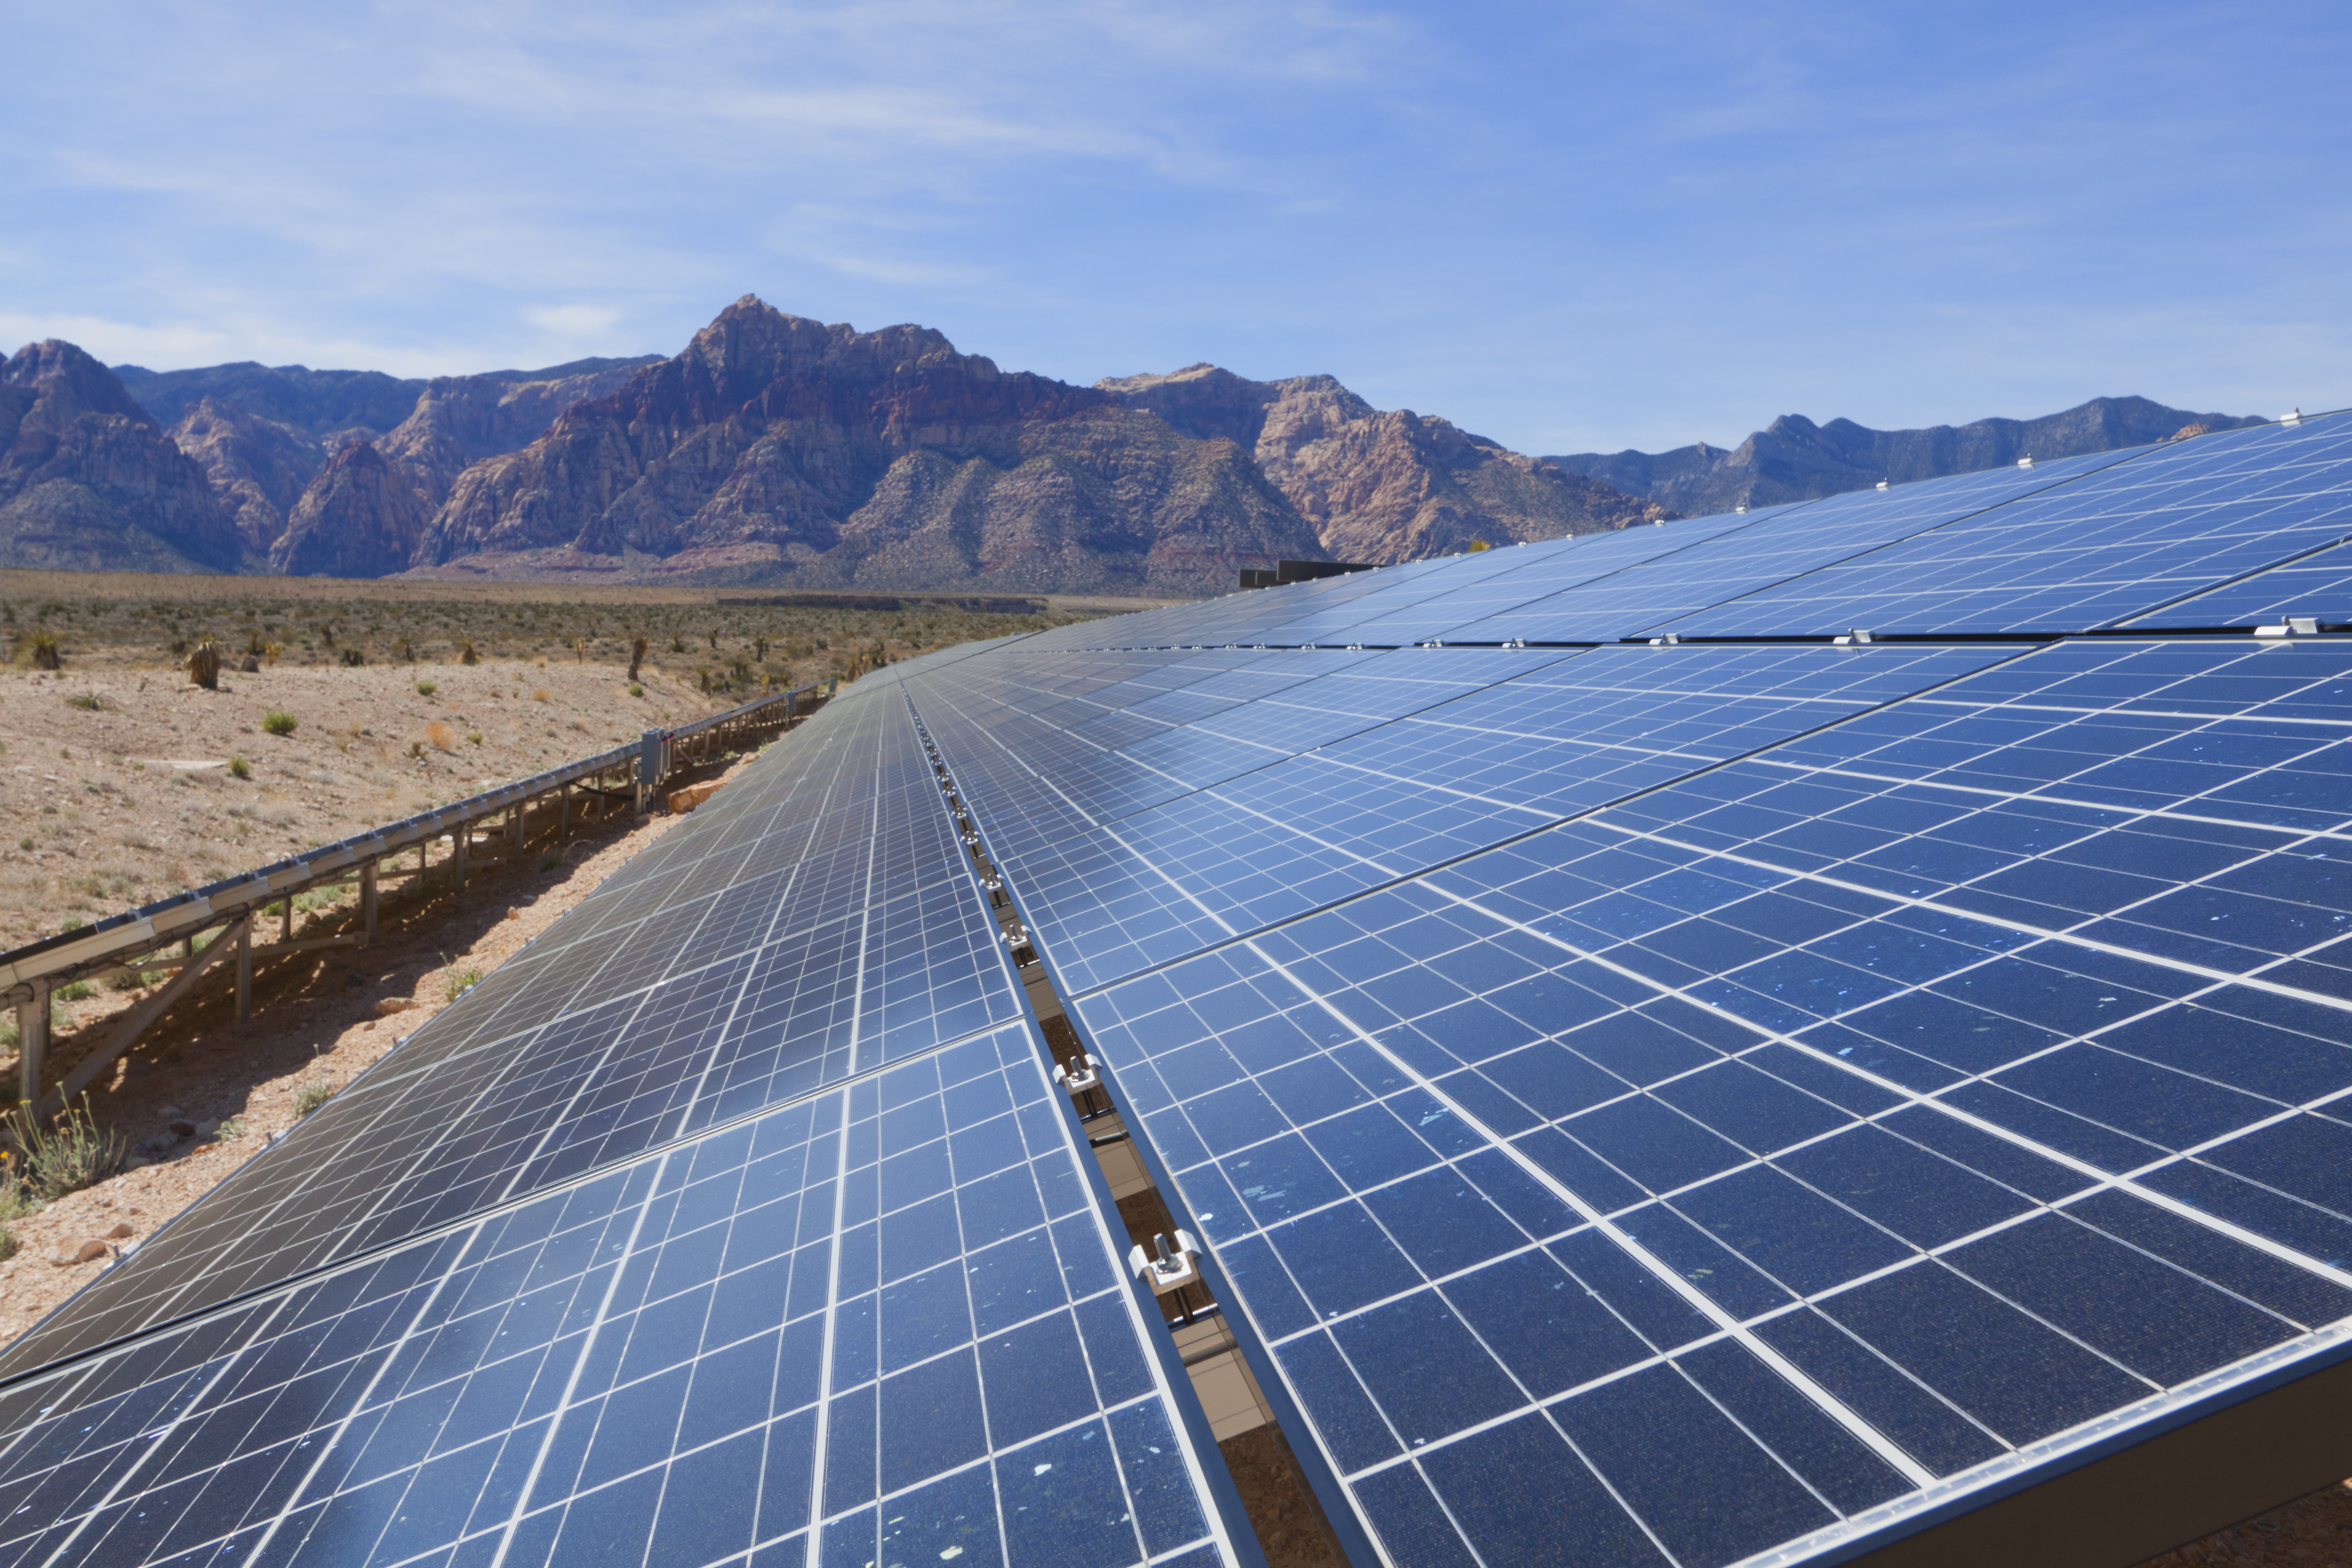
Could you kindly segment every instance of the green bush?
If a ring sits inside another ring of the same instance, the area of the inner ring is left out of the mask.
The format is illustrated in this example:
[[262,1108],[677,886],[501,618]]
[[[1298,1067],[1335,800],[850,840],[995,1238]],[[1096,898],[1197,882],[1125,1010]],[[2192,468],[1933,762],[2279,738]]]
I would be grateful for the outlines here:
[[645,688],[640,684],[632,684],[628,689],[628,694],[634,698],[641,698],[645,696]]
[[275,736],[290,736],[299,727],[299,720],[292,714],[280,710],[271,710],[266,713],[262,721],[262,728],[266,732]]
[[227,771],[233,776],[240,780],[249,780],[252,776],[252,769],[248,761],[240,755],[233,755],[227,762]]
[[96,994],[96,987],[88,980],[75,980],[60,985],[55,994],[66,1002],[79,1002],[88,999]]
[[307,1116],[326,1103],[334,1092],[331,1087],[323,1081],[313,1080],[300,1086],[297,1091],[295,1106],[298,1118]]
[[479,984],[484,975],[478,968],[467,968],[462,970],[451,969],[444,978],[446,999],[453,1003],[473,986]]
[[415,691],[421,696],[429,698],[435,694],[437,689],[437,683],[431,679],[420,679],[415,683]]

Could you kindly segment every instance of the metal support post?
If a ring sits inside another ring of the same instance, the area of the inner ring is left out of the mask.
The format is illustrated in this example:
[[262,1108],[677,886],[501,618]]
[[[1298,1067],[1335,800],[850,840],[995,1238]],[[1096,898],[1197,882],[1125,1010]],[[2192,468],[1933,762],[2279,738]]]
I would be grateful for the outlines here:
[[468,843],[471,834],[470,824],[460,824],[456,830],[454,840],[454,868],[456,891],[462,896],[464,890],[468,860]]
[[45,979],[31,982],[32,998],[17,1006],[19,1032],[19,1100],[28,1106],[37,1106],[41,1099],[40,1079],[48,1032],[49,1012],[49,984]]
[[251,1016],[251,988],[252,968],[250,926],[248,922],[239,928],[236,937],[236,1018],[239,1025],[248,1022]]
[[362,866],[360,875],[362,913],[363,925],[363,944],[372,944],[377,933],[378,886],[378,861],[369,860]]
[[572,793],[572,785],[568,782],[562,785],[559,824],[557,841],[559,845],[568,842],[571,816]]
[[525,802],[519,800],[510,807],[509,828],[512,853],[519,857],[522,851],[525,842]]
[[294,896],[290,891],[282,903],[282,941],[290,943],[294,936]]

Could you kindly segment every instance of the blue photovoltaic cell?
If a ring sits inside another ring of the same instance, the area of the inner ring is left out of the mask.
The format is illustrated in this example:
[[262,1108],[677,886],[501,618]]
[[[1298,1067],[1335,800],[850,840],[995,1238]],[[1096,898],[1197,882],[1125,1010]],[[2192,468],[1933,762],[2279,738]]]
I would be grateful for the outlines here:
[[0,1551],[8,1561],[694,1564],[939,1559],[1002,1564],[1138,1563],[1199,1551],[1204,1562],[1234,1561],[1191,1438],[1097,1207],[1085,1194],[1078,1146],[1027,1031],[1016,1027],[653,1153],[10,1386],[0,1396]]
[[1821,635],[1859,626],[1883,635],[2086,631],[2123,624],[2173,602],[2352,534],[2352,419],[2331,417],[2218,433],[2166,447],[1670,624],[1682,636]]
[[[1562,659],[1532,653],[1400,652],[1348,675],[1310,682],[1218,719],[1232,734],[1246,711],[1265,750],[1261,764],[1209,788],[1124,814],[1093,799],[1061,817],[1021,818],[980,806],[981,818],[1066,986],[1078,992],[1531,831],[1565,816],[2016,655],[2018,648],[1991,645],[1958,649],[1788,647],[1606,649]],[[1391,663],[1406,672],[1455,660],[1504,679],[1315,750],[1314,710],[1345,714],[1351,696],[1334,688],[1409,689],[1373,676]],[[954,768],[988,751],[946,718],[934,728]],[[1173,766],[1192,729],[1154,742]],[[932,708],[931,683],[917,682],[918,700]],[[1220,757],[1221,735],[1203,743]],[[1022,831],[1041,819],[1051,831]]]
[[2129,454],[2105,453],[2021,469],[1998,469],[1837,496],[1795,508],[1762,509],[1748,513],[1748,525],[1699,535],[1696,542],[1580,587],[1444,633],[1445,639],[1474,643],[1517,638],[1532,642],[1610,641],[1666,628],[1683,616],[1809,572],[2126,458]]
[[2335,631],[2352,624],[2352,545],[2334,544],[2129,621],[2132,630],[2282,626],[2291,617],[2311,618]]
[[[2155,1411],[2352,1311],[2352,1185],[2336,1175],[2351,1143],[2352,1022],[2327,962],[2352,902],[2339,878],[2352,658],[2331,647],[2096,643],[2053,646],[1491,852],[1082,998],[1079,1015],[1366,1519],[1394,1552],[1411,1551],[1433,1499],[1473,1517],[1494,1432],[1518,1429],[1563,1488],[1598,1487],[1679,1556],[1720,1563],[1848,1521],[1932,1477],[1958,1477],[2117,1411]],[[1803,1445],[1742,1421],[1707,1467],[1734,1494],[1675,1487],[1676,1450],[1642,1452],[1643,1412],[1730,1408],[1723,1387],[1770,1393]],[[1435,1399],[1411,1346],[1447,1367],[1461,1394]]]
[[[990,1028],[1020,1016],[997,938],[895,688],[887,701],[839,704],[777,752],[803,764],[740,780],[633,864],[667,860],[604,901],[662,893],[639,921],[564,942],[583,906],[500,973],[509,988],[454,1007],[79,1296],[73,1310],[37,1325],[0,1353],[0,1372],[26,1369],[386,1244],[844,1078]],[[762,837],[733,847],[730,824],[751,814],[772,814]],[[499,1019],[545,1019],[520,1031],[467,1025],[487,1011]],[[760,847],[783,841],[800,856],[771,868]],[[597,967],[571,969],[561,955],[573,948],[595,956]]]

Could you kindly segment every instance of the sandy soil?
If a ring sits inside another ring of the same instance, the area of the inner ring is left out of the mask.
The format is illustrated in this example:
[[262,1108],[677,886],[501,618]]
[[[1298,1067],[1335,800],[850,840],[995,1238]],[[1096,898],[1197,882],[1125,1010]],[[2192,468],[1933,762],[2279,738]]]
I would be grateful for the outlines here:
[[[51,934],[74,916],[90,921],[636,738],[644,729],[701,716],[719,705],[687,682],[648,667],[634,697],[623,668],[556,660],[547,662],[303,668],[282,666],[226,675],[215,692],[172,672],[131,668],[0,673],[0,948]],[[292,714],[298,728],[285,737],[266,732],[263,720],[272,711]],[[250,777],[236,777],[231,760],[242,759]]]
[[[379,941],[370,948],[299,955],[257,973],[255,1016],[239,1026],[224,986],[199,987],[200,1001],[165,1019],[95,1088],[89,1099],[93,1120],[131,1144],[133,1168],[9,1225],[19,1248],[0,1268],[0,1343],[6,1342],[106,1268],[114,1253],[152,1233],[296,1121],[296,1096],[306,1084],[338,1089],[447,1004],[446,975],[470,968],[486,974],[681,819],[659,815],[635,825],[623,815],[605,828],[574,837],[559,868],[541,872],[535,858],[471,880],[462,901],[442,889],[413,900],[385,900]],[[64,1265],[93,1241],[108,1247],[105,1257]],[[751,760],[746,756],[711,777],[730,777]],[[173,1121],[195,1128],[190,1135],[174,1134]]]

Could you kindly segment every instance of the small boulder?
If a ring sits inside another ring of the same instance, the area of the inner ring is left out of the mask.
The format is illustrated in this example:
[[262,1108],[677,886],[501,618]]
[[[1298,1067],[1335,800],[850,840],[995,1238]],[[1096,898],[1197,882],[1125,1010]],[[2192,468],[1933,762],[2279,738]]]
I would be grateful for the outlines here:
[[120,1222],[106,1233],[106,1239],[118,1240],[129,1237],[135,1234],[134,1227],[126,1222]]
[[196,1124],[184,1120],[174,1120],[169,1123],[169,1131],[178,1139],[184,1140],[194,1135],[198,1130]]
[[89,1239],[81,1243],[71,1254],[54,1257],[50,1261],[57,1267],[69,1267],[110,1257],[110,1250],[106,1242],[97,1239]]
[[390,1016],[411,1009],[416,1005],[411,997],[386,997],[377,1000],[373,1011],[377,1017]]

